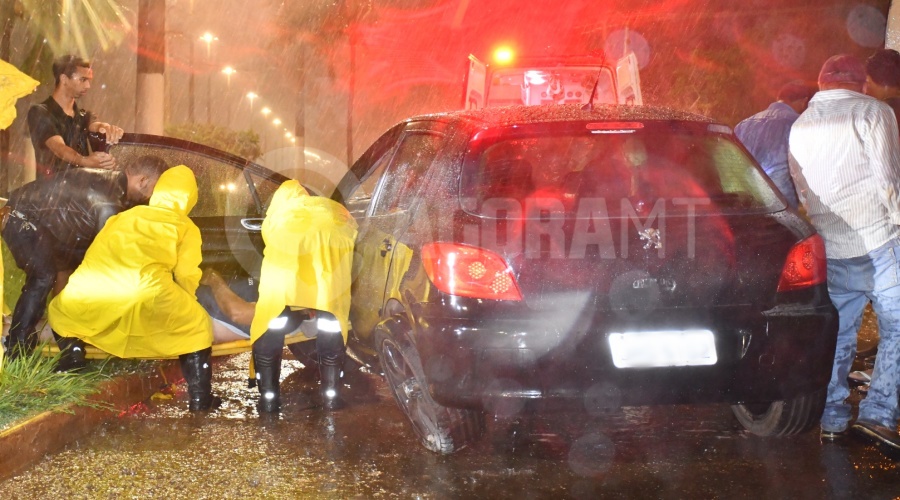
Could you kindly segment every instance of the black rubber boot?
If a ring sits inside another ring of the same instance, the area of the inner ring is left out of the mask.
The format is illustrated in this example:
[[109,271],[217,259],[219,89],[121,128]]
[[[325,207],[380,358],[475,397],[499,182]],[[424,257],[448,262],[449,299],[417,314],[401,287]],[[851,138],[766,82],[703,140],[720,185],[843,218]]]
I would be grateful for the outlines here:
[[221,403],[220,398],[212,396],[211,387],[212,374],[211,361],[211,347],[199,351],[179,356],[182,373],[186,381],[189,399],[189,411],[194,412],[206,411],[217,408]]
[[342,384],[342,371],[344,359],[344,349],[343,338],[339,326],[336,327],[337,321],[333,316],[327,313],[320,313],[317,320],[318,330],[316,341],[316,345],[321,383],[320,392],[324,408],[328,410],[337,410],[347,406],[341,394]]
[[328,410],[338,410],[345,407],[346,403],[341,394],[342,384],[342,370],[344,358],[344,354],[342,353],[336,356],[319,356],[319,368],[321,380],[320,392],[322,399],[324,408]]
[[7,363],[12,362],[19,358],[27,356],[34,351],[34,346],[32,346],[23,339],[14,338],[10,335],[8,335],[5,340],[4,347],[4,358]]
[[253,344],[253,354],[256,384],[260,394],[260,398],[257,404],[257,408],[260,414],[279,412],[281,406],[280,393],[280,375],[283,349],[284,345],[284,334],[267,331]]
[[81,371],[86,365],[86,361],[85,342],[80,339],[72,337],[62,337],[53,330],[53,334],[60,350],[60,357],[56,369],[57,372]]

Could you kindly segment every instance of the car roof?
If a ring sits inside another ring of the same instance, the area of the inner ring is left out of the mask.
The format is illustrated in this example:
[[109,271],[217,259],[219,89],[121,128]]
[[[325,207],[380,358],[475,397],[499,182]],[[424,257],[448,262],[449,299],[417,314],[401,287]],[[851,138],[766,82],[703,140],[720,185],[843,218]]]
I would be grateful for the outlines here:
[[528,106],[520,105],[500,107],[492,107],[476,110],[466,110],[422,115],[409,118],[405,122],[424,120],[445,121],[463,121],[478,126],[495,127],[548,123],[591,121],[681,121],[713,124],[718,122],[705,116],[658,106],[645,106],[596,104],[591,110],[586,110],[582,104],[558,104],[556,105]]

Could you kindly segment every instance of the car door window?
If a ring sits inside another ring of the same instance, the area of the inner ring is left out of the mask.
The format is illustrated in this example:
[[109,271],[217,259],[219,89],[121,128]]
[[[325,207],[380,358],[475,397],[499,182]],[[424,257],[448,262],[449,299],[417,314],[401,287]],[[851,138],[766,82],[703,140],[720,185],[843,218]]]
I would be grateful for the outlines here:
[[389,151],[377,160],[376,164],[370,171],[369,176],[360,183],[346,201],[345,205],[354,216],[361,215],[365,213],[372,199],[373,194],[376,190],[391,157],[391,151]]
[[425,174],[436,156],[440,146],[441,136],[433,133],[415,132],[404,137],[386,171],[378,193],[376,197],[373,215],[383,215],[407,210],[418,195]]
[[279,183],[268,177],[263,176],[253,172],[249,172],[248,174],[259,200],[260,205],[263,207],[262,214],[264,214],[267,209],[272,198],[276,190],[280,187]]
[[193,217],[223,216],[257,216],[261,214],[250,191],[250,187],[241,170],[226,164],[216,162],[201,164],[200,168],[194,168],[198,186],[198,202],[190,214]]
[[163,147],[156,145],[134,145],[130,144],[116,147],[111,151],[121,165],[126,165],[145,155],[153,155],[159,157],[169,166],[186,165],[193,171],[198,185],[198,200],[189,215],[193,217],[239,216],[261,216],[262,212],[252,196],[251,189],[240,167],[205,155],[186,150]]

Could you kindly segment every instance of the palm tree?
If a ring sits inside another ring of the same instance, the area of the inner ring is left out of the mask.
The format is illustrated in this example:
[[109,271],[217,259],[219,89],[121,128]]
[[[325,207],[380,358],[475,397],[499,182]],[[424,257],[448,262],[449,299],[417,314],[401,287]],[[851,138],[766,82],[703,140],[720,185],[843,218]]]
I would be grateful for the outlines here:
[[[57,1],[35,0],[1,0],[0,15],[6,22],[4,35],[8,36],[17,18],[25,23],[32,38],[32,42],[20,66],[36,77],[55,56],[72,50],[85,57],[89,57],[99,49],[105,51],[118,44],[132,28],[118,2],[114,0],[65,0]],[[7,61],[10,55],[4,52],[0,57]]]
[[[305,98],[302,94],[305,86],[306,57],[310,50],[319,60],[324,62],[329,73],[334,74],[334,46],[345,40],[349,47],[349,80],[347,84],[348,97],[347,110],[347,165],[353,162],[353,132],[354,56],[354,26],[362,21],[371,13],[373,0],[337,0],[333,2],[284,2],[277,17],[279,30],[272,44],[282,48],[291,48],[297,51],[296,59],[286,58],[284,60],[299,61],[299,64],[290,64],[283,68],[297,84],[299,107],[295,135],[302,141],[304,134]],[[304,160],[301,153],[300,161]]]

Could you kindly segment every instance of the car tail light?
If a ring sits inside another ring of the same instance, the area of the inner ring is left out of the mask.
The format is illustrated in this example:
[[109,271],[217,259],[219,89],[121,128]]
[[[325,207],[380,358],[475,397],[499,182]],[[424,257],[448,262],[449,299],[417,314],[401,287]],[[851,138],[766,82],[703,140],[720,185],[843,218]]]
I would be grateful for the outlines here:
[[522,300],[522,296],[512,271],[504,259],[495,253],[481,248],[457,244],[439,242],[427,244],[422,247],[422,260],[425,271],[432,283],[440,290],[451,295],[496,300]]
[[820,235],[813,235],[795,244],[791,249],[784,264],[777,290],[783,292],[805,288],[824,283],[826,279],[827,268],[824,243]]

